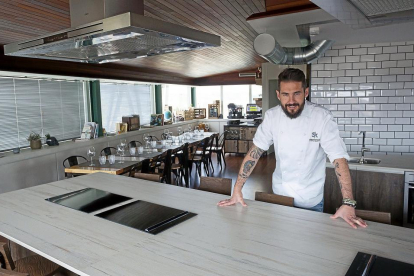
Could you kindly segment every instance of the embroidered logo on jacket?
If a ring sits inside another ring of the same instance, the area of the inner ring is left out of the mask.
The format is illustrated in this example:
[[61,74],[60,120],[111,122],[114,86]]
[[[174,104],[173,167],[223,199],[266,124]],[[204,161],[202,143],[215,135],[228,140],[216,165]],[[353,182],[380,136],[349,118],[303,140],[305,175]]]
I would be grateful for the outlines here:
[[318,133],[316,132],[312,132],[312,138],[308,140],[310,141],[313,142],[318,142],[321,140],[319,139],[318,138]]

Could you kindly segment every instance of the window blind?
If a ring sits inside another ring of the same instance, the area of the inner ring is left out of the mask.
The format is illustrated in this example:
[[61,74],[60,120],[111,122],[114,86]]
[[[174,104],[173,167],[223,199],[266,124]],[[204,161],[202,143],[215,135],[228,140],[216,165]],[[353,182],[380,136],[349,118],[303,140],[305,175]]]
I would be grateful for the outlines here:
[[126,84],[100,83],[101,95],[101,106],[103,126],[107,132],[116,132],[116,123],[122,122],[122,116],[139,115],[140,117],[140,121],[141,125],[148,124],[150,123],[150,117],[152,110],[151,89],[151,85],[139,84]]
[[60,140],[65,140],[80,137],[82,128],[85,121],[84,98],[83,86],[82,82],[51,81],[43,80],[21,79],[0,78],[0,134],[2,138],[0,141],[0,151],[8,150],[14,148],[21,147],[25,147],[29,145],[27,138],[31,132],[35,132],[44,135],[48,133]]

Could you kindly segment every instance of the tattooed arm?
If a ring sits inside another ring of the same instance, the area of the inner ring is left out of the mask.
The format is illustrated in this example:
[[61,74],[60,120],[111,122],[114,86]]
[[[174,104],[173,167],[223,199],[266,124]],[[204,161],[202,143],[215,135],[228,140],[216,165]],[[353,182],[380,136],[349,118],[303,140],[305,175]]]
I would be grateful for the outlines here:
[[[352,183],[348,164],[345,158],[337,159],[333,162],[335,168],[335,172],[337,176],[341,191],[343,199],[348,198],[353,199],[352,187]],[[356,230],[357,226],[366,227],[366,223],[360,218],[356,217],[354,208],[343,204],[331,218],[336,218],[341,217]]]
[[257,162],[264,151],[253,144],[243,161],[234,187],[233,196],[229,199],[223,200],[218,203],[218,206],[224,206],[233,205],[240,202],[243,206],[247,206],[243,200],[242,189],[247,179],[250,175],[257,163]]

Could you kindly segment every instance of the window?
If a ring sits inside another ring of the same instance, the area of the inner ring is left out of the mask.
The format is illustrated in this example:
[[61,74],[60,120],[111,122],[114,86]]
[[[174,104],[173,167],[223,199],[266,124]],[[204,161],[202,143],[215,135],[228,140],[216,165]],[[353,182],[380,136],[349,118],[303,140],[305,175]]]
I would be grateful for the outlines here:
[[196,87],[196,107],[199,108],[208,108],[208,104],[212,104],[216,100],[220,100],[221,102],[221,86],[203,86],[201,87]]
[[256,102],[253,99],[256,98],[262,98],[262,86],[260,85],[251,85],[252,94],[252,103]]
[[142,125],[150,123],[150,116],[152,112],[151,85],[141,84],[126,84],[100,83],[101,95],[101,101],[102,123],[107,132],[116,132],[116,123],[122,122],[122,116],[139,115],[140,117],[140,124]]
[[0,132],[1,137],[0,142],[0,151],[8,150],[13,148],[22,147],[26,147],[30,144],[26,139],[32,131],[38,133],[43,136],[48,133],[60,140],[65,140],[80,137],[83,126],[86,120],[85,115],[83,82],[75,81],[56,81],[25,79],[0,78],[0,123],[1,127]]
[[233,103],[237,106],[239,105],[243,106],[243,114],[245,114],[247,104],[250,103],[250,95],[249,97],[250,90],[249,92],[250,86],[248,85],[231,85],[227,86],[223,86],[223,118],[227,118],[228,114],[228,104]]
[[174,112],[178,110],[188,110],[191,105],[191,87],[189,86],[177,85],[173,85],[167,84],[169,85],[163,85],[162,89],[163,109],[165,105],[170,106],[172,106]]

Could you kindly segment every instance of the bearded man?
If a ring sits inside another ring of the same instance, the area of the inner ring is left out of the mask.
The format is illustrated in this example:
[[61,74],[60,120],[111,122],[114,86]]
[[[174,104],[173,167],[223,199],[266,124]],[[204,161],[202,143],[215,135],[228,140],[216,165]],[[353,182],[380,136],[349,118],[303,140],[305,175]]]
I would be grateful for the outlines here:
[[355,215],[356,202],[353,198],[351,178],[347,161],[349,157],[344,143],[339,134],[339,130],[331,112],[321,106],[312,103],[306,100],[309,93],[306,83],[305,75],[301,70],[293,68],[287,68],[278,76],[279,88],[276,92],[281,104],[266,111],[263,122],[258,128],[253,141],[254,145],[250,149],[243,161],[235,185],[233,194],[231,198],[219,202],[218,206],[228,206],[238,203],[247,206],[243,199],[242,188],[263,152],[268,150],[270,146],[274,145],[276,160],[276,167],[272,177],[272,189],[275,194],[293,197],[295,206],[301,208],[319,212],[323,212],[323,196],[326,168],[326,156],[333,164],[339,181],[344,203],[331,218],[341,218],[354,228],[367,226],[363,220]]

